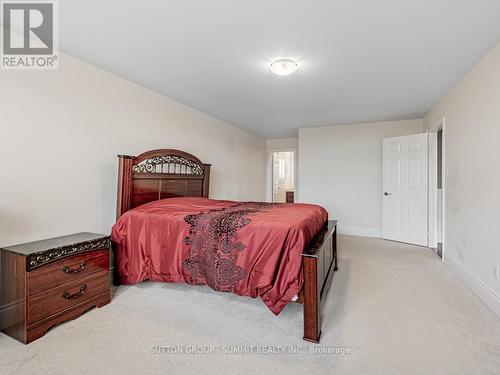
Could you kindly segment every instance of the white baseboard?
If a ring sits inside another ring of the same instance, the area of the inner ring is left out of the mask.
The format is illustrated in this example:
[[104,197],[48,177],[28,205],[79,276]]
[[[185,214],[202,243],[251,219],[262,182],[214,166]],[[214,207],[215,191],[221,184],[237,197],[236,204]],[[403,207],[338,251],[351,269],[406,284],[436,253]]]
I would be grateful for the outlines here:
[[382,234],[382,230],[375,228],[357,227],[351,226],[347,226],[339,224],[338,229],[338,233],[340,234],[357,236],[381,238]]
[[444,263],[473,291],[482,301],[482,302],[488,306],[490,310],[500,317],[500,297],[483,282],[472,272],[465,267],[461,262],[451,255],[444,253]]

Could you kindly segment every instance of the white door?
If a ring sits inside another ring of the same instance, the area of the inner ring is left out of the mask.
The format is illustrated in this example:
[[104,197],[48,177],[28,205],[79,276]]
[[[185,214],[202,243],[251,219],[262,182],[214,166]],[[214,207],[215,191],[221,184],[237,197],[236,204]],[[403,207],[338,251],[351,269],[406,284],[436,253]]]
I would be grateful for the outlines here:
[[424,246],[428,246],[428,137],[426,133],[406,136],[387,138],[383,139],[383,238],[398,241]]

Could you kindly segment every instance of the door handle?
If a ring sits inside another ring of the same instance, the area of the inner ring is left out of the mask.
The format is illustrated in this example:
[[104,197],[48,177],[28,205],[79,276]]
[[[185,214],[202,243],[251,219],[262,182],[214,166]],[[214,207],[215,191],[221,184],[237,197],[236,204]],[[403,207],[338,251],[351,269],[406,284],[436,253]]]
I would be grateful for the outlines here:
[[385,197],[386,196],[391,195],[393,194],[389,192],[384,192]]

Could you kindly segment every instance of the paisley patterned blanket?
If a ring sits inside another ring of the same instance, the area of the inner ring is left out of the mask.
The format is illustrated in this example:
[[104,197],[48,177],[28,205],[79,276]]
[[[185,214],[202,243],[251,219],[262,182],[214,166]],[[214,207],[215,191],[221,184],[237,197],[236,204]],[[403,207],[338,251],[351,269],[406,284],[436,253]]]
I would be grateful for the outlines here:
[[306,204],[278,204],[213,200],[204,198],[170,198],[149,203],[129,211],[122,216],[114,226],[112,232],[117,268],[121,284],[132,284],[147,280],[169,282],[183,282],[200,285],[208,285],[214,290],[252,297],[260,297],[273,313],[279,314],[286,304],[300,291],[303,282],[301,254],[303,249],[324,225],[327,219],[327,212],[319,206]]

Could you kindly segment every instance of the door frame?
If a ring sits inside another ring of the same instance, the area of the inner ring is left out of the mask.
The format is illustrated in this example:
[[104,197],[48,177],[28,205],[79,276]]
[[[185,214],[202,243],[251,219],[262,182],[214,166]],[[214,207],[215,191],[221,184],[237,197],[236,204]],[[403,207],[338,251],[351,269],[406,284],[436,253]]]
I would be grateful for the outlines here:
[[429,240],[433,239],[432,243],[428,243],[430,248],[436,243],[437,245],[437,223],[438,219],[437,200],[438,191],[435,176],[437,176],[437,144],[433,141],[437,139],[437,132],[442,130],[442,161],[441,165],[442,173],[442,226],[441,230],[442,242],[442,261],[445,262],[446,236],[446,186],[447,179],[446,156],[446,118],[444,117],[435,122],[428,130],[430,134],[429,139],[429,177],[428,181],[429,185],[429,218],[428,220]]
[[273,159],[272,157],[274,152],[294,152],[294,193],[295,201],[297,201],[298,193],[298,161],[297,148],[290,147],[286,148],[270,148],[266,150],[266,202],[272,202],[273,198],[272,192],[273,184],[273,176],[272,171],[273,163]]

